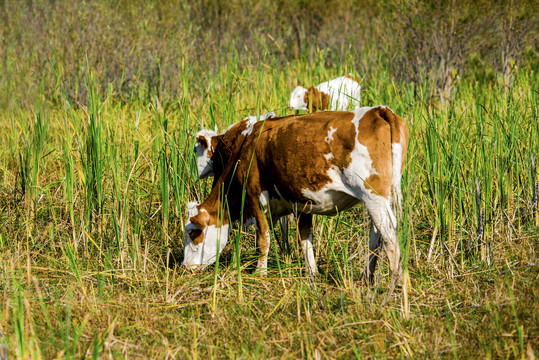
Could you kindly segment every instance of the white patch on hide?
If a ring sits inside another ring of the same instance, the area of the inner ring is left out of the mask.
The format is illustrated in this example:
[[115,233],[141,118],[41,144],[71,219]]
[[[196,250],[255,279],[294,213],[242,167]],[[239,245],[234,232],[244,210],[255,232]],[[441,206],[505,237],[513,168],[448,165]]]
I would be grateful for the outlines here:
[[245,136],[249,136],[252,133],[253,129],[254,126],[252,125],[250,126],[246,129],[247,130],[242,131],[241,135]]
[[190,202],[188,202],[186,206],[187,213],[189,218],[194,216],[198,215],[198,211],[197,207],[198,203],[194,201]]
[[[341,211],[353,206],[360,200],[366,199],[372,192],[371,188],[366,189],[364,180],[377,173],[370,156],[367,147],[358,142],[357,135],[359,122],[364,115],[373,108],[365,107],[353,111],[355,115],[352,121],[355,127],[355,144],[354,148],[350,154],[351,161],[348,167],[342,171],[337,166],[331,166],[328,170],[326,175],[332,180],[321,189],[315,192],[309,189],[303,189],[302,194],[313,202],[308,204],[307,210],[312,213],[333,214],[337,212],[336,208]],[[327,161],[331,158],[330,154],[325,154]]]
[[333,135],[337,130],[337,128],[330,127],[330,128],[326,137],[325,140],[328,144],[333,140]]
[[315,87],[321,92],[323,92],[329,95],[331,102],[328,107],[328,110],[343,111],[348,110],[349,106],[357,109],[360,105],[361,86],[356,81],[345,76],[342,76],[319,84]]
[[401,174],[402,168],[401,170],[402,162],[402,147],[400,143],[392,143],[391,148],[392,146],[392,161],[393,165],[392,174],[392,185],[394,186],[398,186],[400,187],[401,178]]

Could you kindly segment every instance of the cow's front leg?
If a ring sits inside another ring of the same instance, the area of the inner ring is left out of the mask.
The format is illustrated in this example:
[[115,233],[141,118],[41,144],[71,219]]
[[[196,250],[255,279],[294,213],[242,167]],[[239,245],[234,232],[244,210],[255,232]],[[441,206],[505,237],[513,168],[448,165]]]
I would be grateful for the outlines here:
[[317,269],[316,262],[313,249],[313,235],[312,214],[301,214],[298,218],[298,230],[300,243],[304,253],[306,266],[306,271],[309,276],[313,276],[317,274]]
[[257,262],[257,270],[262,274],[266,274],[267,272],[268,255],[270,247],[270,233],[268,223],[266,217],[264,213],[260,208],[256,208],[254,212],[254,216],[256,221],[256,239],[257,249],[259,253],[259,258]]

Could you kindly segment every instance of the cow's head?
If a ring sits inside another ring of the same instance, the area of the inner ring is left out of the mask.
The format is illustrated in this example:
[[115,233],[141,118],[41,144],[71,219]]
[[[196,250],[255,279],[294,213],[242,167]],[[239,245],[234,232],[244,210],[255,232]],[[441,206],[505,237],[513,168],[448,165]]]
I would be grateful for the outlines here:
[[297,86],[291,93],[290,97],[289,106],[290,109],[303,110],[308,110],[307,106],[308,104],[309,103],[305,102],[305,97],[306,95],[308,90],[302,86]]
[[196,134],[196,141],[194,151],[197,157],[197,167],[200,180],[209,176],[214,176],[213,171],[211,158],[215,149],[215,144],[216,144],[218,135],[216,131],[205,129],[203,129]]
[[222,215],[220,220],[219,217],[209,213],[206,209],[194,202],[189,202],[187,206],[188,219],[185,225],[185,245],[184,258],[182,265],[191,270],[202,269],[212,264],[216,261],[218,253],[219,255],[226,245],[230,232],[230,227],[227,219]]

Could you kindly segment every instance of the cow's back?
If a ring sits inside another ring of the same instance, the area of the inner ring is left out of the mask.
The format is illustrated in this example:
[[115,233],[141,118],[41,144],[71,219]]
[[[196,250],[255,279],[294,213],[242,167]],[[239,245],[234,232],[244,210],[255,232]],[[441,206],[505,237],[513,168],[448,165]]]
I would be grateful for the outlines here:
[[[270,124],[265,124],[266,128],[259,130],[260,135],[257,142],[257,160],[261,181],[266,189],[276,197],[281,197],[293,202],[306,203],[325,201],[324,192],[338,193],[359,199],[359,193],[372,191],[385,197],[389,196],[391,181],[391,133],[390,126],[379,113],[380,108],[363,108],[355,111],[345,112],[322,112],[289,118]],[[352,206],[351,201],[343,199],[346,204]]]
[[354,114],[350,112],[322,112],[287,119],[264,133],[259,142],[257,153],[258,162],[264,173],[262,180],[268,183],[268,188],[272,184],[276,185],[284,192],[283,196],[302,202],[307,200],[303,194],[305,189],[315,191],[332,181],[329,174],[329,170],[335,163],[344,166],[352,159],[345,154],[350,152],[354,145],[354,138],[355,130],[352,121]]

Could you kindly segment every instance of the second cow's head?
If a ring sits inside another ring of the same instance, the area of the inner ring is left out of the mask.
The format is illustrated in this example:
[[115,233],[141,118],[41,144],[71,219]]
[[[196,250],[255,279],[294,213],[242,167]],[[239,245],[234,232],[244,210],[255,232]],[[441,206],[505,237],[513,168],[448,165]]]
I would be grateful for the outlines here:
[[325,93],[320,91],[315,87],[311,86],[307,89],[302,86],[297,86],[291,93],[289,104],[289,108],[299,110],[315,111],[320,110],[324,110],[328,109],[330,100],[329,96]]
[[215,149],[216,144],[218,140],[218,135],[216,131],[205,129],[203,129],[196,134],[196,141],[194,149],[197,159],[197,167],[199,178],[202,179],[214,175],[213,170],[211,158]]

